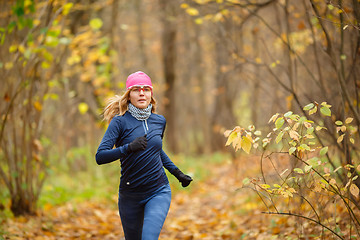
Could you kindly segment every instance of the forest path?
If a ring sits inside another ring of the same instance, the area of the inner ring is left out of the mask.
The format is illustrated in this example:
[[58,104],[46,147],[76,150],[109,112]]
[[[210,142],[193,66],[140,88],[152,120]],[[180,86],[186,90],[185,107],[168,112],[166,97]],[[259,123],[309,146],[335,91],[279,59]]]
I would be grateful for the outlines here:
[[[170,210],[159,239],[212,239],[269,239],[273,234],[277,234],[281,230],[274,224],[270,227],[269,216],[262,214],[261,211],[265,210],[259,201],[250,196],[251,190],[241,189],[242,172],[249,172],[249,168],[237,170],[232,163],[227,163],[211,167],[208,180],[200,181],[194,179],[189,190],[178,190],[173,195]],[[69,203],[59,206],[48,206],[35,217],[23,217],[8,219],[5,223],[5,239],[33,239],[37,240],[46,239],[123,239],[123,234],[117,209],[116,198],[113,203],[104,203],[84,202],[75,204]],[[244,164],[242,159],[242,166],[251,166],[253,160],[249,160]]]

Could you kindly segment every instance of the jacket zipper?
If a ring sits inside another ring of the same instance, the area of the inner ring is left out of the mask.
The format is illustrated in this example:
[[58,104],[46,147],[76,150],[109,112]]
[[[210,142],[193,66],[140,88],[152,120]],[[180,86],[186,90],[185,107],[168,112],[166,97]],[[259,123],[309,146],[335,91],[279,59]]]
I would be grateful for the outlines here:
[[148,126],[147,121],[145,118],[144,122],[145,124],[144,131],[145,129],[145,133],[146,135],[149,129],[148,128]]

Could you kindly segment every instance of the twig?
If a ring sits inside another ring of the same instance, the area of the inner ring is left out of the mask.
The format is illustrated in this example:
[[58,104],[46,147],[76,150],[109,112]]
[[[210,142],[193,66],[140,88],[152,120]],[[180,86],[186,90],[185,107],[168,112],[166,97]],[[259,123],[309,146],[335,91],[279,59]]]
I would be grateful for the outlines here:
[[344,240],[344,238],[342,237],[334,231],[328,227],[321,223],[321,222],[305,216],[293,213],[277,212],[263,212],[261,213],[272,215],[282,215],[293,216],[305,219],[309,221],[311,221],[319,225],[320,225],[325,228],[331,232],[339,238]]

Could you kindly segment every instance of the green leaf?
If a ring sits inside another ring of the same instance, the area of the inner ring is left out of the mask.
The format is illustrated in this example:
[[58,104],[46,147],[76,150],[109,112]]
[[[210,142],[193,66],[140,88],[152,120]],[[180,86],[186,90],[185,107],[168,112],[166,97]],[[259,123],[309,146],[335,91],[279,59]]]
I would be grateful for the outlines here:
[[289,150],[289,154],[291,155],[296,151],[296,147],[291,147]]
[[24,6],[24,2],[21,3],[21,1],[17,1],[19,2],[14,6],[16,7],[13,7],[13,13],[14,13],[19,17],[24,15],[25,13]]
[[254,132],[254,135],[259,136],[261,135],[261,131],[258,130]]
[[319,153],[321,155],[319,156],[324,156],[328,151],[328,147],[327,146],[323,148],[322,148]]
[[59,39],[59,43],[65,45],[67,45],[71,43],[71,40],[69,38],[63,37]]
[[299,148],[310,151],[311,150],[309,146],[306,144],[301,144],[299,147]]
[[292,115],[294,113],[292,111],[288,111],[288,112],[284,114],[284,117],[288,117]]
[[299,123],[302,124],[307,121],[307,118],[304,116],[303,116],[299,118]]
[[46,46],[52,47],[56,47],[58,45],[59,41],[60,40],[56,37],[51,36],[47,36],[45,40],[46,40],[45,43]]
[[302,109],[306,111],[311,109],[315,106],[314,103],[309,103],[311,104],[308,104]]
[[343,122],[338,120],[338,121],[335,122],[335,124],[339,126],[343,125]]
[[321,113],[326,116],[331,116],[331,112],[330,108],[326,107],[321,107],[320,110]]
[[276,143],[279,143],[281,141],[284,134],[284,133],[282,130],[277,136],[275,140]]
[[11,33],[14,29],[16,27],[16,23],[17,22],[13,21],[10,23],[9,24],[7,28],[8,28],[8,33]]
[[312,167],[311,165],[306,165],[304,169],[306,171],[304,172],[309,172]]
[[319,164],[319,158],[315,157],[312,158],[308,160],[307,161],[308,164],[312,166],[318,166]]
[[283,117],[281,117],[277,119],[275,123],[276,128],[279,129],[282,127],[285,121]]
[[307,130],[307,134],[312,134],[314,132],[314,128],[313,127],[309,127]]
[[249,178],[245,178],[245,180],[244,178],[242,182],[243,184],[244,185],[248,185],[250,183],[250,179]]

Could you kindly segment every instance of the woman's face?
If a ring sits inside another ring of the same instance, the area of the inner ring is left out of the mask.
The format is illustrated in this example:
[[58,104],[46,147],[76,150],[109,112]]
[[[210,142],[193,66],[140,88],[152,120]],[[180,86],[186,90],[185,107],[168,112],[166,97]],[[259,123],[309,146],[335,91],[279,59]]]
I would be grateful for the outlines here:
[[150,104],[152,95],[152,90],[150,87],[144,86],[136,86],[132,88],[131,88],[129,97],[130,102],[136,107],[142,109],[146,108]]

